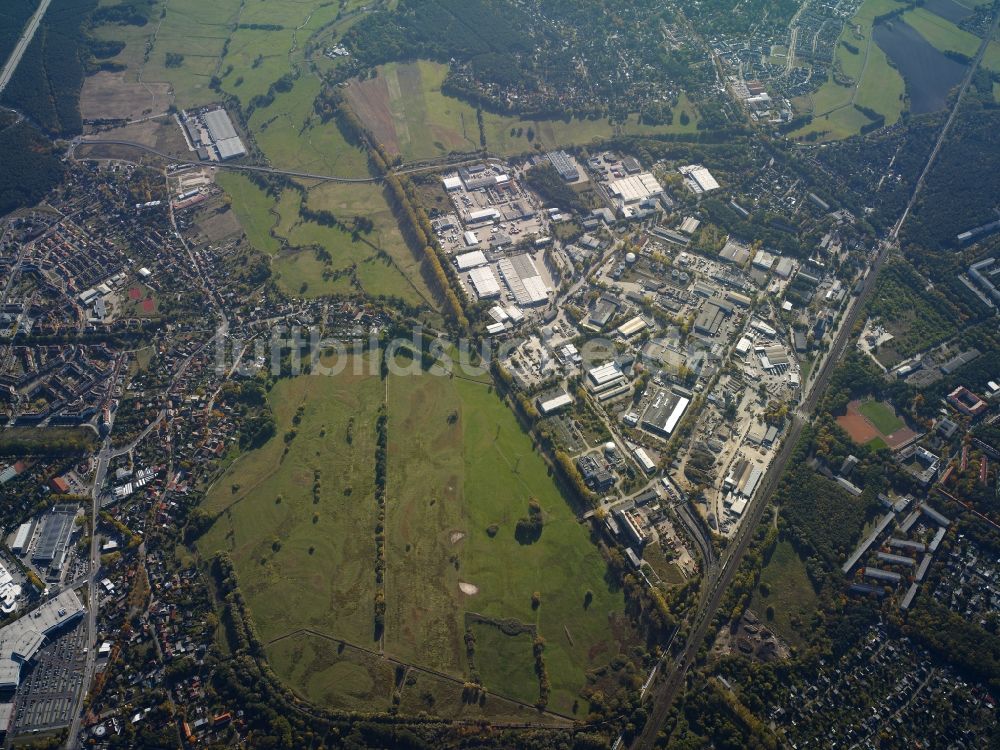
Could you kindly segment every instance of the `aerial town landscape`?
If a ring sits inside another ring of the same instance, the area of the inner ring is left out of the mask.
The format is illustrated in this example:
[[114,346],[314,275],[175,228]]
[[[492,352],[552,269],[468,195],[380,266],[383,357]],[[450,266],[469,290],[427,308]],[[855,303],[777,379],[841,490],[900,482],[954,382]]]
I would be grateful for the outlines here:
[[7,0],[0,11],[0,734],[4,748],[728,748],[1000,748],[1000,37],[1000,3],[987,0],[663,0]]

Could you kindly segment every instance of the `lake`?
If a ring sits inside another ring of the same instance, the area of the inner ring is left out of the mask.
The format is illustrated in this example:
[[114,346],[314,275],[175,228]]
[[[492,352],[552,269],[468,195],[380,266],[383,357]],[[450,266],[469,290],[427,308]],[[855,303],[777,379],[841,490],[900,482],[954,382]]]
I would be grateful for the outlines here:
[[966,67],[944,55],[923,38],[915,29],[898,19],[876,25],[873,29],[872,38],[897,68],[906,83],[910,112],[916,115],[937,111],[946,105],[949,92],[962,80]]
[[959,3],[954,0],[925,0],[923,7],[927,10],[957,25],[960,22],[972,14],[972,10]]

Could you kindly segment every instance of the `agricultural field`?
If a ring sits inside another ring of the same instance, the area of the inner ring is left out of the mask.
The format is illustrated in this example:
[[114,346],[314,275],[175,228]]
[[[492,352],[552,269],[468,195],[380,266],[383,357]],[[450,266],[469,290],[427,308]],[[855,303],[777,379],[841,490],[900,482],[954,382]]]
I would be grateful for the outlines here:
[[[805,564],[788,540],[777,543],[766,565],[762,570],[759,584],[753,595],[751,607],[764,623],[785,641],[793,646],[803,646],[807,641],[807,635],[812,629],[810,624],[818,606],[818,597],[806,571]],[[768,617],[769,610],[773,608],[773,615]]]
[[[831,78],[811,95],[797,99],[794,104],[799,111],[812,113],[814,119],[810,124],[792,133],[790,137],[801,138],[817,132],[821,141],[843,139],[859,133],[871,120],[853,105],[869,108],[885,116],[886,125],[897,122],[904,107],[905,87],[902,77],[890,64],[885,54],[872,39],[873,18],[904,6],[895,0],[866,0],[841,33],[836,52],[836,67],[850,83],[839,83]],[[857,54],[849,46],[857,50]]]
[[[465,152],[480,149],[480,132],[475,107],[440,92],[448,70],[447,65],[426,61],[414,63],[382,65],[377,68],[375,77],[352,82],[348,89],[348,101],[359,117],[389,152],[402,155],[404,160],[426,159],[456,151]],[[639,123],[635,114],[625,124],[612,126],[606,119],[525,120],[483,111],[483,131],[487,148],[493,152],[512,155],[533,150],[537,144],[544,149],[572,145],[583,145],[618,134],[696,133],[698,117],[696,107],[682,94],[674,111],[674,122],[668,126],[649,126]],[[681,112],[687,115],[687,124],[681,124]]]

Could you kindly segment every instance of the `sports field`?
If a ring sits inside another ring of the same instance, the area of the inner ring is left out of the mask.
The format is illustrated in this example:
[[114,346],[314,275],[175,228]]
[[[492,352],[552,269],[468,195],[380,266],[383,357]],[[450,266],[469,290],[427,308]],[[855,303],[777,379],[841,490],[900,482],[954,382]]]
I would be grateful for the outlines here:
[[[428,375],[355,375],[347,373],[334,377],[306,376],[278,381],[269,396],[278,424],[276,437],[251,455],[237,460],[211,490],[203,507],[219,517],[197,545],[202,556],[228,550],[275,672],[305,697],[333,706],[384,708],[386,659],[444,675],[437,686],[449,695],[472,675],[465,637],[467,628],[475,635],[474,665],[489,693],[531,706],[540,696],[532,646],[535,633],[545,639],[544,662],[551,685],[548,708],[569,715],[590,669],[607,664],[617,653],[627,631],[622,593],[608,589],[603,559],[548,475],[546,467],[506,406],[485,383]],[[376,509],[374,499],[375,417],[384,396],[388,398],[388,472],[385,535],[385,629],[382,643],[374,639]],[[517,520],[528,515],[531,498],[541,507],[543,524],[537,539],[514,538]],[[448,716],[459,708],[447,702],[433,710]],[[507,715],[524,709],[505,703]],[[319,502],[314,501],[314,483],[319,481]]]
[[890,404],[872,400],[860,401],[856,400],[849,403],[846,414],[836,418],[838,425],[845,430],[853,441],[860,445],[868,445],[874,449],[885,447],[896,450],[909,443],[917,436],[896,413]]
[[900,418],[896,416],[894,409],[889,405],[881,402],[872,401],[868,401],[863,403],[859,406],[859,410],[876,428],[881,434],[889,435],[904,427],[905,423]]

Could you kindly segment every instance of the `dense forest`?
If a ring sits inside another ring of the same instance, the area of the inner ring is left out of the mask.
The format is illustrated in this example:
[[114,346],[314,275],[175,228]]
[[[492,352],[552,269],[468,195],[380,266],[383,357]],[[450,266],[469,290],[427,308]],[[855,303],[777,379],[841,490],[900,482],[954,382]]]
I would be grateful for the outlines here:
[[1000,152],[997,148],[997,133],[1000,128],[1000,111],[965,107],[953,127],[926,182],[925,187],[905,230],[906,240],[933,249],[957,246],[956,236],[960,233],[1000,219]]
[[705,57],[686,48],[666,49],[662,36],[663,24],[674,21],[669,10],[647,0],[625,0],[612,6],[599,0],[530,0],[402,0],[394,10],[374,12],[361,20],[345,34],[344,41],[354,54],[350,63],[342,67],[338,75],[349,76],[388,61],[427,58],[451,64],[451,71],[442,90],[491,110],[540,117],[560,117],[566,114],[624,119],[629,113],[642,112],[646,123],[669,122],[680,90],[693,91],[696,81],[707,81],[711,71],[701,64]]
[[46,132],[52,135],[73,135],[82,131],[82,123],[79,110],[79,96],[83,84],[86,49],[83,27],[89,15],[97,7],[97,0],[62,0],[51,5],[6,89],[3,93],[2,102],[24,113]]
[[41,200],[48,191],[61,180],[63,167],[50,142],[27,122],[0,122],[0,182],[0,216],[19,207],[35,204]]

